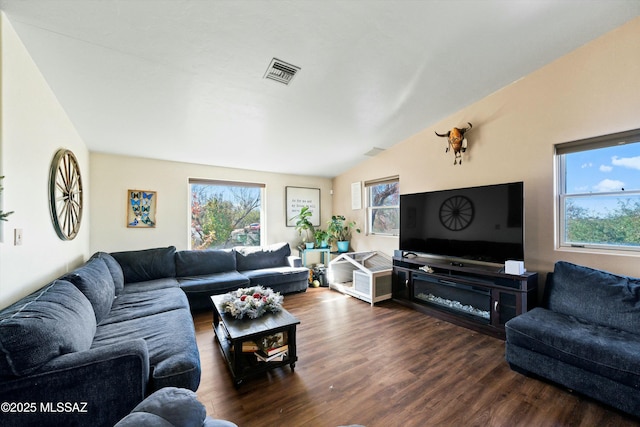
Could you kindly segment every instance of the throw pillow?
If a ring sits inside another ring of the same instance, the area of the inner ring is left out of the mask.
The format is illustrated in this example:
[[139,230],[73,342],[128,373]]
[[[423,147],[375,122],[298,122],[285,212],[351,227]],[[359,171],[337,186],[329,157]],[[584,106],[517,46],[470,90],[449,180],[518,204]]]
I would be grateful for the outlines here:
[[66,280],[74,284],[86,297],[92,304],[95,314],[96,322],[99,323],[109,314],[115,297],[115,286],[110,272],[103,259],[95,258],[90,260],[82,266],[63,276],[61,280]]
[[119,295],[122,291],[124,287],[124,275],[119,263],[109,254],[104,252],[97,252],[90,258],[99,258],[103,260],[107,266],[112,276],[115,288],[115,296]]

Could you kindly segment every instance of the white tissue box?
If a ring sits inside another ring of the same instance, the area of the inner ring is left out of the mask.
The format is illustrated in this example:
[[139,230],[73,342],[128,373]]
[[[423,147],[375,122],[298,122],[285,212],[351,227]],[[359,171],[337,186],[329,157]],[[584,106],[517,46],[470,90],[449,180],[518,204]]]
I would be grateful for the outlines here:
[[524,262],[522,261],[517,261],[509,260],[505,262],[505,273],[508,274],[517,275],[521,275],[525,273]]

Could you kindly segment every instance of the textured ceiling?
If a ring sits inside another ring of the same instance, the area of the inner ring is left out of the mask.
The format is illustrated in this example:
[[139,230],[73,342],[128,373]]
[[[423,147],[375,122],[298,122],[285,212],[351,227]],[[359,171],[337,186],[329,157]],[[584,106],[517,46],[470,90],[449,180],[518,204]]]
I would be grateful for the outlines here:
[[[571,1],[563,0],[376,1],[370,0],[317,1],[87,0],[0,0],[0,5],[78,131],[91,151],[250,169],[333,177],[367,158],[365,153],[376,147],[385,149],[632,19],[640,14],[640,0]],[[288,87],[263,77],[274,56],[301,68]]]

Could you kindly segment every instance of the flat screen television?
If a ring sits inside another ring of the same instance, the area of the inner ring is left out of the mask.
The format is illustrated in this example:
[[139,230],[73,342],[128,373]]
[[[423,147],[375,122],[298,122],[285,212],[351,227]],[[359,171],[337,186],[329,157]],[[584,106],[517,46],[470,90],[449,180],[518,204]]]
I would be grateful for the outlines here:
[[400,239],[399,248],[403,255],[410,254],[433,256],[451,262],[483,264],[503,264],[507,260],[524,260],[524,182],[510,183],[400,195]]

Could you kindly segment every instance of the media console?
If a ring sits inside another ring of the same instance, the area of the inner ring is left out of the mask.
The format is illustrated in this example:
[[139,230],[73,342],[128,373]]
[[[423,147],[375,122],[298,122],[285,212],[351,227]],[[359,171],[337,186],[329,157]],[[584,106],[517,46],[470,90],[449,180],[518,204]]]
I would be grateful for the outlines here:
[[499,272],[496,268],[456,263],[451,264],[417,256],[411,258],[402,256],[402,251],[396,251],[393,258],[392,287],[392,297],[396,302],[449,322],[499,338],[505,339],[504,324],[510,319],[531,309],[537,304],[537,273],[527,272],[521,275],[512,275]]

